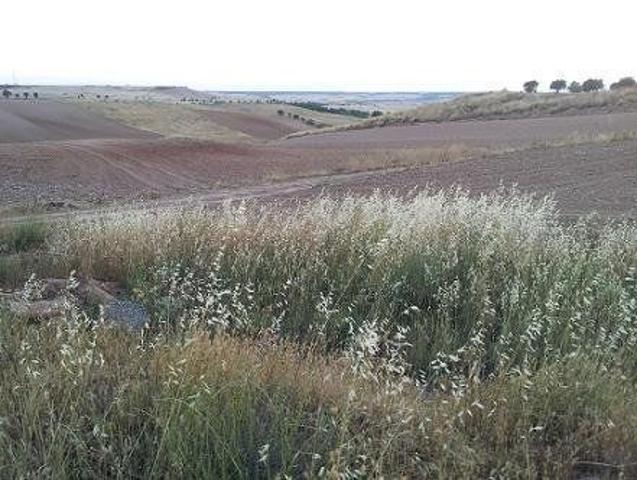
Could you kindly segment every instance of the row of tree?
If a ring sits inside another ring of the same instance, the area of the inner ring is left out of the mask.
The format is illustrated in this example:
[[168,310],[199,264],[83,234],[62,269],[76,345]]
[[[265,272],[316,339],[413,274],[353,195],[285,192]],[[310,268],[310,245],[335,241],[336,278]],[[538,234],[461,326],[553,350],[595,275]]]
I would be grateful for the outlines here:
[[[5,99],[14,98],[20,98],[21,96],[19,93],[13,93],[9,90],[5,88],[2,91],[2,95]],[[23,99],[28,99],[31,93],[27,92],[23,92],[22,95]],[[38,99],[39,95],[38,96],[38,92],[33,92],[32,95],[34,99]]]
[[[598,91],[604,89],[604,83],[602,79],[590,78],[581,83],[574,81],[567,85],[566,79],[557,79],[551,82],[549,88],[557,93],[568,88],[569,92],[574,93]],[[625,77],[610,85],[610,89],[613,90],[624,88],[632,88],[637,87],[637,83],[633,77]],[[526,93],[536,93],[539,85],[539,82],[535,80],[524,82],[523,88]]]

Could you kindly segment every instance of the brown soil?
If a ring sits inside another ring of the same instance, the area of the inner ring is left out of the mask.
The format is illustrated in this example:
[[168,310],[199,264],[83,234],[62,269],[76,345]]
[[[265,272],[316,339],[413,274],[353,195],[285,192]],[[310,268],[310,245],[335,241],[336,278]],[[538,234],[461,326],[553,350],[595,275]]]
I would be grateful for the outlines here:
[[208,110],[202,110],[201,114],[214,122],[224,126],[232,130],[236,130],[258,139],[271,140],[282,138],[289,134],[300,130],[304,126],[296,121],[296,125],[282,117],[280,118],[271,118],[258,115],[240,112],[220,111],[210,109]]
[[[347,192],[368,193],[378,188],[404,192],[427,185],[438,187],[461,185],[477,193],[515,184],[522,190],[544,194],[554,194],[561,209],[567,214],[582,214],[596,211],[611,216],[636,216],[637,182],[637,140],[543,148],[537,146],[508,154],[493,154],[400,172],[392,171],[351,175],[342,173],[394,165],[391,155],[406,146],[433,147],[444,145],[467,144],[483,147],[523,146],[575,134],[615,133],[637,128],[637,113],[590,116],[481,122],[461,122],[387,128],[311,136],[268,145],[219,143],[207,140],[165,138],[103,139],[0,143],[0,215],[16,215],[28,205],[40,210],[42,206],[52,205],[54,210],[72,205],[89,209],[106,202],[163,198],[162,203],[170,204],[192,194],[209,203],[229,198],[309,197],[324,188],[328,193],[341,194]],[[96,123],[95,116],[75,117],[75,107],[50,103],[49,115],[37,116],[41,125],[49,125],[48,135],[91,134],[79,127],[60,128],[87,117]],[[116,125],[93,134],[146,135],[142,132]],[[28,102],[1,102],[3,112],[30,108]],[[260,118],[250,125],[261,125],[261,136],[269,133]],[[0,122],[0,132],[10,130]],[[87,121],[87,128],[101,125]],[[409,153],[421,158],[421,150]],[[70,114],[61,120],[55,116]],[[37,139],[37,130],[29,133]],[[300,177],[312,177],[299,182]]]
[[0,105],[0,143],[82,139],[109,138],[148,138],[156,135],[131,128],[89,112],[83,108],[73,105],[54,102],[50,102],[15,100],[1,100]]
[[[513,187],[522,192],[553,196],[562,215],[571,217],[585,215],[595,212],[605,217],[637,219],[637,140],[604,144],[594,144],[548,148],[534,148],[507,154],[493,155],[432,166],[373,173],[363,178],[351,178],[333,185],[324,185],[311,191],[305,190],[294,197],[324,194],[339,196],[350,194],[370,194],[376,191],[392,192],[398,194],[411,193],[428,187],[433,189],[459,187],[469,190],[473,194],[487,193],[503,187],[507,189]],[[291,197],[288,192],[282,198]]]
[[561,117],[551,117],[507,120],[461,121],[385,127],[310,135],[284,140],[283,145],[310,148],[376,148],[438,146],[453,144],[460,144],[475,147],[507,146],[512,147],[561,139],[571,136],[592,136],[602,134],[637,130],[637,112]]

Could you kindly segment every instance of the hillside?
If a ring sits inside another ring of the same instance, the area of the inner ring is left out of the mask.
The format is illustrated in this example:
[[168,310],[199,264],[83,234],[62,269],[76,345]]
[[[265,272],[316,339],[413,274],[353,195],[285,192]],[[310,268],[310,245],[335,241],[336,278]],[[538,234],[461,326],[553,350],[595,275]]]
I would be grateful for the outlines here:
[[[336,127],[330,130],[348,130],[407,124],[452,121],[535,118],[549,116],[565,116],[602,113],[628,112],[637,111],[637,89],[623,89],[621,90],[579,93],[575,94],[567,93],[558,94],[550,93],[530,94],[504,91],[472,94],[467,94],[445,102],[428,104],[412,109],[354,123],[344,127]],[[290,136],[298,136],[315,132],[304,132]]]

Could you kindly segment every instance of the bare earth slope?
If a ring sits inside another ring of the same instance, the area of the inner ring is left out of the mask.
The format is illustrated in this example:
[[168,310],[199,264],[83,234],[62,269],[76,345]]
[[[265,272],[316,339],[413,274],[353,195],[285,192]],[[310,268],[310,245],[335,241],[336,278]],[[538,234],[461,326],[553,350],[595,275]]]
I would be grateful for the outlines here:
[[65,140],[107,138],[139,138],[156,136],[118,123],[87,111],[74,105],[54,102],[24,101],[5,100],[0,102],[0,143],[45,141],[50,140]]
[[612,113],[562,117],[550,117],[523,119],[475,121],[453,121],[437,123],[428,123],[404,126],[391,126],[357,130],[324,133],[286,139],[283,143],[288,146],[343,148],[373,148],[437,146],[456,144],[479,147],[506,146],[512,147],[560,139],[570,136],[592,136],[600,134],[637,130],[637,113]]
[[268,118],[264,116],[239,112],[222,111],[211,109],[202,111],[201,115],[209,118],[209,119],[230,129],[239,131],[257,139],[272,140],[281,138],[295,131],[299,131],[301,127],[298,125],[293,125],[288,121],[274,117]]

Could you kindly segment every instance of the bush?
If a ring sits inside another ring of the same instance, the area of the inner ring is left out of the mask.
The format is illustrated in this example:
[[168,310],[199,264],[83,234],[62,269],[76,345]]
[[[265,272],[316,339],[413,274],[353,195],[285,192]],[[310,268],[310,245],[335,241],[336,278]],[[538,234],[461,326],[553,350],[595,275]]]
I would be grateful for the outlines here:
[[583,91],[582,86],[579,82],[575,81],[572,81],[568,88],[569,92],[574,93],[579,93]]
[[633,77],[625,77],[614,83],[610,85],[610,89],[613,90],[621,89],[626,88],[633,88],[637,87],[637,83]]

